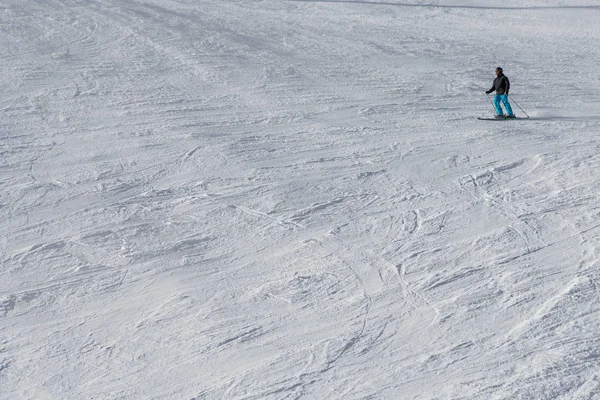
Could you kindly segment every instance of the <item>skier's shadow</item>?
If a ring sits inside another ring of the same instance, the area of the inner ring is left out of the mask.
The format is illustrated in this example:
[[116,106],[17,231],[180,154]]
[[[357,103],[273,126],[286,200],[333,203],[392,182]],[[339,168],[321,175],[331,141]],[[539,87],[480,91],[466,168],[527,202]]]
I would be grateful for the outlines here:
[[379,1],[351,0],[290,0],[288,1],[301,2],[324,3],[340,3],[359,4],[378,5],[403,7],[424,8],[435,8],[458,9],[473,9],[496,10],[532,10],[555,9],[600,9],[600,5],[596,6],[592,5],[586,6],[532,6],[512,7],[490,6],[458,5],[419,4],[383,2]]
[[600,116],[533,116],[524,120],[541,121],[571,121],[575,122],[577,121],[581,122],[590,121],[600,121]]

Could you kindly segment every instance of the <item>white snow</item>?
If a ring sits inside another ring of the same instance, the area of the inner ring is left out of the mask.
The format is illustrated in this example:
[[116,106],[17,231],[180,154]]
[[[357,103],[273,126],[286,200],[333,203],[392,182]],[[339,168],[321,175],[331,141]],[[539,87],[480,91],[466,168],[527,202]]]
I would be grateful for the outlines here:
[[[600,68],[600,1],[596,0],[303,0],[1,0],[0,11],[0,399],[600,399]],[[500,65],[512,82],[513,108],[523,117],[514,100],[532,116],[530,120],[487,122],[474,117],[493,115],[485,95]]]

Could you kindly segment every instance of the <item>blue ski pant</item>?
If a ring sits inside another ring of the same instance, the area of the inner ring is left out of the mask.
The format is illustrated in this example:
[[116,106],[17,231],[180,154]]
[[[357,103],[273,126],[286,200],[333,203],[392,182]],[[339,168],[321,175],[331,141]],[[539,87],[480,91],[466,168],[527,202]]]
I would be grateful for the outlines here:
[[507,115],[513,115],[513,111],[510,104],[508,100],[508,95],[500,95],[496,94],[493,101],[497,114],[503,114],[501,106],[501,101],[503,104]]

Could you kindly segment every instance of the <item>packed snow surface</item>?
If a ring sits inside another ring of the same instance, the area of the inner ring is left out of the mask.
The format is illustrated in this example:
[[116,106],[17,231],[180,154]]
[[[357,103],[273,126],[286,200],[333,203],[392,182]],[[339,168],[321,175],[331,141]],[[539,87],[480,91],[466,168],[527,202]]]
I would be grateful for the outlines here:
[[[600,399],[600,0],[303,0],[1,0],[0,9],[0,399]],[[512,82],[511,99],[518,117],[531,116],[527,121],[477,121],[494,113],[486,95],[499,65]]]

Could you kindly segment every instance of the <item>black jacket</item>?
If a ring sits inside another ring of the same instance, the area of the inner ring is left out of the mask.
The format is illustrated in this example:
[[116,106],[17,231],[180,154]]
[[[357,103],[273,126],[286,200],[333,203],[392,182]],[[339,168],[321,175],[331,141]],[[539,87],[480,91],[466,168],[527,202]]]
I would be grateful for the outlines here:
[[500,75],[499,77],[495,78],[492,88],[488,91],[491,92],[496,91],[497,94],[501,95],[505,94],[508,95],[510,88],[510,83],[508,78],[504,75]]

